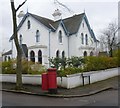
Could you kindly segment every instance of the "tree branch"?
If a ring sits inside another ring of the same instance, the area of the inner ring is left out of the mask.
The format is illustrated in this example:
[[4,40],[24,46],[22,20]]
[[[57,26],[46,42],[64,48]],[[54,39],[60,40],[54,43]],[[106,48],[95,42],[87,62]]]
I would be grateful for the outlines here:
[[23,4],[24,5],[27,0],[26,0],[21,4],[19,5],[15,11],[17,12],[20,8],[20,6],[21,8]]
[[115,33],[112,34],[114,35],[112,39],[111,46],[113,45],[115,38]]

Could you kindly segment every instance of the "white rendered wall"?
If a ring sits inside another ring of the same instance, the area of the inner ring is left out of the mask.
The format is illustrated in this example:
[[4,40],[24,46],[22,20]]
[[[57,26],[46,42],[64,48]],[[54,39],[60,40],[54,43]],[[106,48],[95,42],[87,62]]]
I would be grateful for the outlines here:
[[[83,85],[82,78],[80,73],[77,74],[67,75],[67,77],[57,77],[57,84],[59,87],[63,87],[68,89],[77,87]],[[90,83],[93,83],[103,80],[116,76],[120,75],[118,73],[118,68],[112,68],[114,69],[110,69],[98,71],[93,71],[84,73],[84,74],[89,75],[90,75]],[[41,75],[22,75],[23,77],[22,76],[23,80],[23,84],[28,84],[41,85]],[[0,74],[1,77],[2,75],[2,78],[0,82],[10,82],[15,83],[16,81],[16,75],[6,74]],[[85,84],[88,84],[89,82],[87,77],[85,77]]]
[[[49,55],[49,35],[50,37],[50,57],[56,57],[56,51],[59,50],[60,52],[60,58],[62,55],[62,51],[66,52],[65,53],[65,56],[68,57],[68,37],[65,33],[64,29],[63,28],[60,23],[55,32],[50,32],[50,35],[49,33],[49,29],[41,23],[37,21],[37,20],[30,16],[25,20],[25,21],[18,32],[18,38],[20,35],[20,33],[23,37],[22,44],[27,44],[27,47],[38,45],[42,45],[48,47],[44,50],[40,48],[36,49],[29,49],[28,54],[28,58],[30,61],[30,52],[31,50],[35,50],[36,62],[38,61],[37,55],[38,50],[42,50],[43,58],[43,64],[47,64],[50,62],[48,61]],[[69,57],[74,56],[83,56],[84,51],[87,51],[87,55],[89,56],[91,51],[95,52],[94,51],[94,49],[90,49],[90,47],[95,48],[95,43],[94,43],[93,39],[90,34],[87,26],[85,22],[85,20],[83,20],[79,28],[78,33],[74,34],[69,37]],[[85,38],[84,41],[84,45],[82,45],[81,40],[81,33],[87,34],[88,36],[88,45],[85,45]],[[36,31],[39,30],[40,34],[40,42],[36,43]],[[61,43],[59,43],[58,35],[60,30],[62,31],[62,38],[63,42]],[[13,49],[13,57],[16,58],[16,52],[15,43]],[[31,26],[29,30],[27,27],[27,21],[30,20]],[[82,23],[84,23],[84,28],[82,27]],[[93,44],[92,43],[93,40]]]
[[[60,57],[62,57],[62,51],[65,51],[65,56],[68,57],[68,37],[66,36],[62,26],[60,25],[62,24],[60,24],[56,31],[54,32],[56,33],[52,32],[51,31],[50,37],[51,35],[51,41],[50,39],[51,45],[51,49],[50,47],[51,51],[51,55],[50,53],[51,57],[56,57],[56,51],[59,50],[60,52]],[[59,39],[58,38],[60,29],[62,32],[62,43],[59,43]]]
[[[87,54],[89,57],[91,50],[94,54],[95,50],[95,46],[96,48],[95,43],[93,39],[92,37],[91,39],[91,35],[89,31],[86,23],[84,19],[83,20],[79,28],[78,33],[71,36],[70,37],[70,56],[83,56],[84,51],[87,51]],[[88,36],[88,45],[86,45],[85,41],[85,37],[86,33]],[[84,35],[84,44],[82,44],[81,33],[85,34]],[[82,24],[84,23],[84,28]]]
[[[18,38],[20,34],[23,36],[23,42],[21,43],[25,44],[23,43],[27,44],[28,47],[31,46],[38,44],[41,45],[48,45],[48,35],[49,31],[47,27],[46,27],[41,23],[37,21],[37,20],[32,17],[28,16],[30,17],[27,17],[27,18],[23,24],[18,32]],[[39,30],[40,34],[40,42],[38,43],[36,43],[36,31]],[[31,26],[29,30],[27,27],[27,21],[30,20],[30,21]]]

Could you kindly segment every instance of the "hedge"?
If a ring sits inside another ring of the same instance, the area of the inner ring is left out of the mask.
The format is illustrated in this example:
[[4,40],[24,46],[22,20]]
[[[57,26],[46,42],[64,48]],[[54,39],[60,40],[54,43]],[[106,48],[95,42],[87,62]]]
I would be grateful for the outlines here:
[[96,57],[92,56],[94,57],[87,57],[85,58],[84,71],[91,71],[104,70],[105,69],[118,67],[118,58],[116,57],[104,57],[106,56],[100,57]]
[[[43,74],[41,73],[46,72],[46,68],[40,64],[38,63],[34,63],[29,61],[23,60],[22,63],[22,73],[25,74]],[[8,61],[2,62],[2,74],[16,74],[16,68],[15,63],[16,65],[16,60],[10,60],[12,61]]]
[[[71,59],[69,57],[68,61],[67,59],[63,60],[67,62],[66,64],[65,62],[65,66],[64,68],[62,67],[57,70],[58,77],[59,76],[64,76],[77,73],[93,71],[103,70],[105,69],[114,68],[120,66],[120,58],[119,56],[113,57],[109,57],[101,56],[103,57],[89,56],[91,57],[87,57],[80,59],[82,58],[76,57],[74,57]],[[41,73],[46,72],[46,68],[40,64],[38,63],[34,63],[27,61],[23,61],[22,64],[23,68],[22,69],[22,73],[25,74],[43,74]],[[16,63],[15,59],[14,61],[10,61],[4,62],[2,64],[2,73],[5,74],[15,74],[16,72],[16,68],[12,67],[14,66],[12,65]],[[55,62],[53,63],[57,63],[56,62],[55,60],[59,61],[57,60],[59,59],[54,59]],[[70,60],[73,62],[69,62]],[[74,65],[73,63],[75,63],[75,67]],[[80,60],[80,62],[77,61]],[[59,64],[58,61],[57,64]]]

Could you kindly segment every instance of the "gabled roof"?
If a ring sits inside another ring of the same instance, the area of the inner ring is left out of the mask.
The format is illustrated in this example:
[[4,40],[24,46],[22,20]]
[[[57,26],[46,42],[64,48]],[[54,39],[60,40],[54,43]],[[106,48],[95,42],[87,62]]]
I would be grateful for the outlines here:
[[[60,23],[62,25],[64,29],[66,34],[69,33],[69,35],[71,35],[77,33],[81,23],[84,17],[87,24],[90,34],[91,32],[92,37],[95,41],[97,40],[92,30],[91,29],[86,17],[85,13],[79,14],[80,15],[75,15],[71,17],[63,19],[57,20],[59,21],[54,21],[50,19],[39,16],[34,14],[28,13],[26,13],[19,25],[17,29],[18,31],[28,16],[30,16],[34,18],[39,22],[41,23],[49,29],[50,29],[54,32],[56,31]],[[11,40],[15,37],[13,36],[9,39]]]
[[64,19],[63,18],[63,22],[67,30],[70,34],[70,35],[76,33],[77,33],[78,30],[83,18],[85,14],[86,13],[81,13],[83,14],[75,15],[74,16]]
[[2,56],[11,55],[12,54],[12,50],[10,50],[2,54]]
[[53,29],[51,25],[53,22],[54,24],[54,21],[47,18],[42,17],[34,14],[29,13],[30,15],[40,22],[48,28],[51,29]]

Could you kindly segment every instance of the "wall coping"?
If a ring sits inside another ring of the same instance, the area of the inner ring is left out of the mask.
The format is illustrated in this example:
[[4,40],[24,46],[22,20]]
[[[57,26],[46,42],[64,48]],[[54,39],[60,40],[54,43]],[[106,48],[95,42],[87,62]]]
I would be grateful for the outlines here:
[[[110,70],[114,70],[117,69],[118,71],[119,68],[118,66],[118,68],[114,68],[102,70],[97,71],[83,72],[84,75],[90,75],[96,73],[105,72],[106,70],[106,72]],[[22,74],[23,77],[41,77],[41,75],[36,75],[26,74]],[[75,74],[68,75],[65,77],[69,78],[70,77],[81,76],[81,73],[77,73]],[[16,74],[0,74],[0,76],[16,76]]]
[[[83,75],[91,75],[91,74],[104,72],[106,71],[107,73],[109,70],[113,70],[117,69],[118,71],[118,68],[111,68],[109,69],[108,69],[96,71],[83,72]],[[66,76],[69,77],[81,76],[82,73],[78,73],[74,74],[68,75]]]

